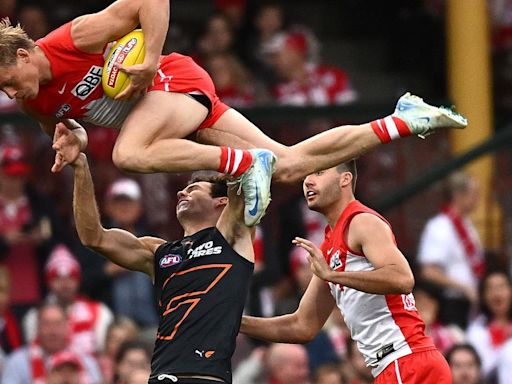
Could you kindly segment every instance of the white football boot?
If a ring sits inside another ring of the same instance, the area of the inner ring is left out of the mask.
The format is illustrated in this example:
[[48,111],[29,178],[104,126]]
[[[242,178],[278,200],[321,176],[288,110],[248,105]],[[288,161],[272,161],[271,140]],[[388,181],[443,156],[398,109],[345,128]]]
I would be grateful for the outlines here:
[[243,191],[245,203],[244,214],[244,221],[247,226],[252,227],[258,224],[264,215],[271,200],[270,195],[270,188],[272,176],[277,158],[270,150],[262,149],[252,149],[248,151],[252,154],[252,165],[241,175],[233,182],[239,184],[239,188]]
[[465,117],[449,108],[441,106],[437,107],[427,104],[419,97],[406,92],[398,101],[393,115],[403,120],[407,125],[413,134],[423,138],[433,133],[436,129],[443,128],[455,128],[462,129],[466,127],[468,122]]

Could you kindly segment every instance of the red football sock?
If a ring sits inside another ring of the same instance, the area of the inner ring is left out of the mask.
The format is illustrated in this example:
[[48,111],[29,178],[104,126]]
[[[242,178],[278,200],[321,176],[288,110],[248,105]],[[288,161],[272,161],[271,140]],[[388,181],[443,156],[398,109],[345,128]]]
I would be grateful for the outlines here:
[[244,173],[252,164],[252,154],[247,150],[235,149],[228,147],[221,147],[221,154],[220,165],[218,171],[219,172],[237,177]]
[[398,139],[402,137],[410,136],[412,133],[405,121],[395,116],[388,116],[384,119],[380,119],[370,122],[371,126],[383,144],[394,140]]

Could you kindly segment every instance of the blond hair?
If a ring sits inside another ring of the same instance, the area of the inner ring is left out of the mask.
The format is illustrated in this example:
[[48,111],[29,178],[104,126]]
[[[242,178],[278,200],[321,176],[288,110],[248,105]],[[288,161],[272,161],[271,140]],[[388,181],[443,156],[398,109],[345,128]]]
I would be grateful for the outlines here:
[[17,51],[20,47],[29,51],[35,47],[34,41],[28,37],[27,33],[23,30],[19,24],[14,27],[8,17],[1,19],[0,22],[0,66],[8,66],[16,64],[17,55]]

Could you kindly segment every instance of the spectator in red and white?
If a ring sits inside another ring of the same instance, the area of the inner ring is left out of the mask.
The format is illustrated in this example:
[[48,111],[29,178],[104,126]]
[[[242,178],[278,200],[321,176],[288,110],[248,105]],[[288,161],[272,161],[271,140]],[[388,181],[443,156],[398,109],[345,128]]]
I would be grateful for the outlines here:
[[421,269],[421,278],[440,287],[443,293],[440,315],[440,319],[447,324],[455,323],[465,330],[471,309],[475,307],[478,300],[477,286],[485,270],[485,262],[483,249],[479,235],[473,223],[470,215],[478,206],[480,199],[479,185],[476,178],[463,172],[456,172],[447,179],[449,200],[439,213],[429,220],[426,224],[420,239],[418,254],[418,259]]
[[272,90],[276,101],[283,105],[306,106],[320,106],[350,103],[357,99],[357,94],[350,82],[348,74],[340,68],[316,63],[311,59],[312,50],[307,32],[298,30],[279,34],[264,48],[270,56],[271,63],[282,79]]
[[[54,303],[62,307],[67,313],[71,329],[71,343],[76,349],[89,354],[95,354],[103,349],[108,327],[113,319],[112,313],[108,307],[100,302],[91,300],[79,294],[81,270],[80,266],[73,255],[66,246],[59,244],[52,251],[45,269],[46,279],[49,292],[45,300],[49,303]],[[24,333],[27,341],[32,341],[36,337],[35,330],[37,326],[37,312],[35,308],[28,312],[23,321]]]
[[53,358],[57,358],[62,352],[69,352],[74,354],[82,367],[81,376],[81,384],[102,384],[102,378],[96,361],[90,356],[80,351],[73,350],[70,345],[71,327],[66,314],[62,307],[56,304],[46,303],[38,309],[37,316],[36,338],[26,346],[19,348],[9,355],[6,361],[0,382],[12,384],[45,384],[52,366]]
[[19,321],[28,309],[40,302],[43,296],[43,279],[42,272],[44,263],[51,248],[58,240],[62,233],[60,221],[56,215],[57,211],[51,201],[41,194],[36,192],[29,181],[31,170],[31,165],[24,147],[18,143],[5,143],[0,148],[0,263],[7,267],[11,280],[11,307]]
[[482,372],[485,377],[489,376],[496,367],[498,358],[504,344],[512,335],[512,284],[510,279],[505,271],[498,270],[494,271],[489,271],[482,279],[480,286],[480,315],[471,322],[467,330],[467,334],[468,342],[473,345],[480,357],[482,362]]
[[0,348],[6,355],[22,345],[22,339],[20,329],[17,320],[11,311],[9,303],[10,301],[10,294],[11,290],[9,273],[5,267],[0,266]]

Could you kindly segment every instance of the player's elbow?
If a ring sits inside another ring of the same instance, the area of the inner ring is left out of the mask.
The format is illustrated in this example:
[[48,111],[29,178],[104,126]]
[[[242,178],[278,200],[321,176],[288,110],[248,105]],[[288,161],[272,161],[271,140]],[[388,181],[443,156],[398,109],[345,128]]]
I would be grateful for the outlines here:
[[95,231],[78,231],[79,237],[82,244],[86,247],[90,248],[94,250],[100,248],[102,237],[101,231],[93,230]]
[[407,272],[409,273],[403,273],[398,281],[397,288],[398,289],[400,294],[407,294],[411,293],[414,287],[415,283],[414,275],[413,275],[411,271]]
[[306,329],[301,333],[297,335],[298,337],[297,343],[304,344],[306,344],[312,341],[316,336],[318,332],[309,328],[307,329]]

